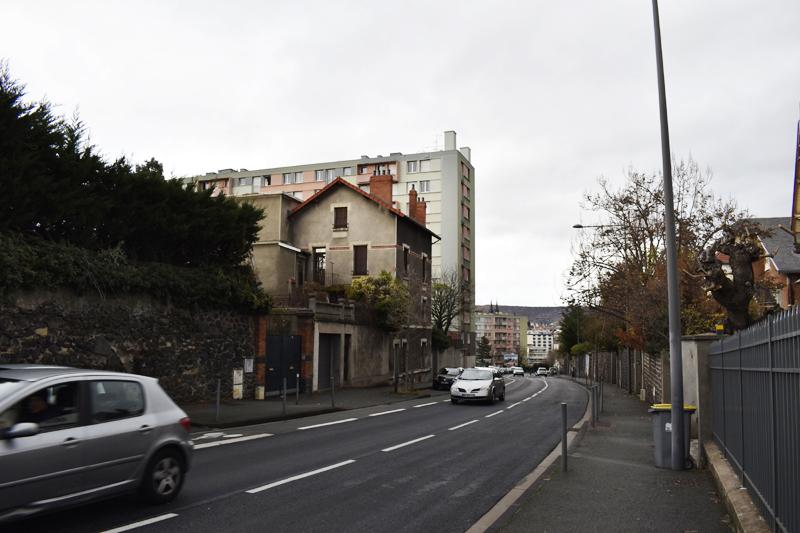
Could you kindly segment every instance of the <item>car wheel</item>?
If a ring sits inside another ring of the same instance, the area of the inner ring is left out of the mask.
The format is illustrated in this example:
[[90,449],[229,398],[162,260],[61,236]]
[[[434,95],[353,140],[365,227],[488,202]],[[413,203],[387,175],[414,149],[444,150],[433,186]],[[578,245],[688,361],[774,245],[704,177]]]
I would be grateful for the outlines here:
[[451,396],[451,403],[453,404],[457,404],[459,403],[459,399],[456,398]]
[[181,490],[184,479],[185,469],[183,457],[178,451],[171,449],[165,449],[155,454],[148,464],[140,488],[140,496],[151,503],[160,504],[166,503],[174,499]]

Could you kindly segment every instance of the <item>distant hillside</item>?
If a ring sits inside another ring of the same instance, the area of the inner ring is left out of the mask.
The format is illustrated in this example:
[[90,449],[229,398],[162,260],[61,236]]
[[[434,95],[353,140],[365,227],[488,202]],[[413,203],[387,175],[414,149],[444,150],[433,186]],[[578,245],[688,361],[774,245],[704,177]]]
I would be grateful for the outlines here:
[[[529,322],[537,324],[550,324],[555,325],[560,323],[565,307],[539,307],[517,306],[500,305],[498,309],[502,312],[511,313],[518,315],[524,315],[528,316]],[[476,305],[476,311],[488,312],[490,307],[489,305]]]

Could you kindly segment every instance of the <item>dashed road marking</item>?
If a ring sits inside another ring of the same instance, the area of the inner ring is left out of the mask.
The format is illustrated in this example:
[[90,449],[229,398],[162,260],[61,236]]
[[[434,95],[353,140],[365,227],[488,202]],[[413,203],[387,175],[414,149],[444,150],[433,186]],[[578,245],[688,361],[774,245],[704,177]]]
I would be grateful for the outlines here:
[[318,424],[296,428],[299,430],[306,430],[321,427],[339,424],[345,423],[353,421],[358,420],[357,418],[350,418],[326,423]]
[[383,452],[390,452],[403,447],[410,445],[435,437],[435,434],[425,436],[393,446],[380,450]]
[[417,408],[433,405],[439,402],[433,402],[425,403],[412,406],[412,407]]
[[510,405],[505,409],[511,409],[521,404],[521,402],[517,402],[515,403]]
[[194,446],[195,450],[208,448],[253,440],[273,436],[272,434],[268,434],[258,434],[233,438],[229,438],[226,440],[217,441],[200,444]]
[[385,415],[404,411],[407,409],[403,408],[399,408],[401,409],[397,409],[386,411],[375,413],[369,415],[367,416],[373,417]]
[[449,428],[448,430],[451,431],[470,425],[479,422],[479,421],[480,420],[476,419],[471,421]]
[[102,532],[105,533],[120,533],[162,521],[173,518],[179,515],[175,513],[168,513],[163,515],[162,515],[130,524]]
[[294,476],[278,481],[252,489],[245,491],[250,494],[253,494],[288,483],[331,470],[354,463],[356,461],[351,459],[315,470]]
[[502,413],[504,411],[502,410],[489,414],[484,416],[486,417],[484,418],[489,418],[497,415]]

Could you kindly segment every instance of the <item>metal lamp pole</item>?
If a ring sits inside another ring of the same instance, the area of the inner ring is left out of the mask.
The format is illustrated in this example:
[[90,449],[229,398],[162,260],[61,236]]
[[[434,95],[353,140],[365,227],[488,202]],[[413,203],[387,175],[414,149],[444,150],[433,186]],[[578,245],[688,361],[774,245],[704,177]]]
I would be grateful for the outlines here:
[[685,466],[684,456],[685,452],[684,438],[683,387],[681,342],[680,305],[678,287],[677,254],[673,198],[671,164],[666,100],[659,15],[657,0],[652,0],[659,98],[665,211],[665,222],[666,244],[670,361],[671,413],[671,469],[676,470],[683,470]]

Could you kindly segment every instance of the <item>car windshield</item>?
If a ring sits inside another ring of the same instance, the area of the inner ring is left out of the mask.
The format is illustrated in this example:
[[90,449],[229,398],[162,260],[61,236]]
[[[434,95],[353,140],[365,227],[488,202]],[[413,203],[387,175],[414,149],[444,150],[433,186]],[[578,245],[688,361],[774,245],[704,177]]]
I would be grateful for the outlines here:
[[492,372],[488,370],[472,369],[465,369],[461,375],[461,380],[487,380],[492,379]]
[[452,369],[447,369],[447,375],[451,376],[455,376],[459,375],[459,370],[454,368]]

